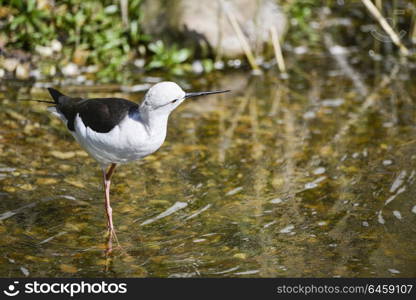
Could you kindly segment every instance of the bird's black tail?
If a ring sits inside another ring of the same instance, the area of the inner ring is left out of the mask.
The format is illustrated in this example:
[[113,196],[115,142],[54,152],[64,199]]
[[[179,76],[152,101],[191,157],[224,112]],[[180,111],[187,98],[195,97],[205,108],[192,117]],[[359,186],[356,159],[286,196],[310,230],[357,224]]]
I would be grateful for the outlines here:
[[55,104],[59,104],[59,101],[62,96],[66,96],[57,90],[52,88],[48,88],[48,90],[50,94],[53,99]]
[[45,103],[53,104],[58,105],[59,103],[60,98],[65,95],[60,92],[57,90],[52,88],[48,88],[48,90],[50,94],[54,101],[39,100],[31,99],[24,99],[19,101],[29,101]]

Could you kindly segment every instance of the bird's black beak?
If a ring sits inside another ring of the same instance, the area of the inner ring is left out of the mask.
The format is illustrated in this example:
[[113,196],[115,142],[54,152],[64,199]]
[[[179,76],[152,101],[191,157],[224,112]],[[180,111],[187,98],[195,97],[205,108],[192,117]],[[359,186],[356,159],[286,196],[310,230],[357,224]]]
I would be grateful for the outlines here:
[[217,91],[201,92],[190,92],[185,94],[185,99],[193,97],[203,96],[206,95],[217,94],[221,93],[230,92],[230,90],[220,90],[222,91]]

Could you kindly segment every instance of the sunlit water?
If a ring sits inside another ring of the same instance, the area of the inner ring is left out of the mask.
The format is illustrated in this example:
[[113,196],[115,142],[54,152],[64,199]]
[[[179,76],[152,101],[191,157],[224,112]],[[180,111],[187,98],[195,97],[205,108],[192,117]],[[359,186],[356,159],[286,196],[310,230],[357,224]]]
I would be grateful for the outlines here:
[[[401,69],[391,78],[371,73],[360,79],[369,92],[361,90],[329,58],[311,60],[308,74],[296,70],[286,81],[267,75],[254,77],[240,73],[223,76],[208,86],[197,80],[186,82],[191,89],[232,88],[232,94],[209,97],[186,103],[171,115],[166,143],[157,153],[143,160],[119,167],[113,177],[112,200],[115,223],[122,248],[105,255],[105,221],[100,171],[95,162],[82,151],[59,121],[47,113],[45,104],[18,102],[15,98],[47,98],[44,90],[34,87],[30,95],[27,88],[18,89],[13,83],[2,87],[0,115],[0,276],[89,277],[312,277],[416,276],[416,154],[415,81],[408,70]],[[79,94],[85,96],[123,96],[138,102],[143,94],[98,93],[99,87],[93,92]],[[83,89],[68,86],[61,88],[71,95]]]

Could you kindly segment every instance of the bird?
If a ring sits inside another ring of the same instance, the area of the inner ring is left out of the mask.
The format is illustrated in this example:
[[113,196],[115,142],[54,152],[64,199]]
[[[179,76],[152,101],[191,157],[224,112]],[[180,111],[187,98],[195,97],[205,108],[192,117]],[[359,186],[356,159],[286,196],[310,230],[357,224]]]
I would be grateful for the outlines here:
[[47,88],[53,101],[34,100],[41,102],[53,103],[47,110],[63,121],[69,131],[82,148],[93,158],[97,161],[102,171],[104,194],[105,211],[107,219],[107,230],[110,243],[113,239],[118,242],[112,215],[112,208],[110,202],[110,189],[111,179],[117,166],[141,159],[157,151],[165,141],[170,113],[187,99],[207,95],[229,92],[231,90],[222,90],[203,92],[185,92],[178,84],[168,81],[163,81],[152,86],[145,94],[140,104],[121,98],[96,98],[86,99],[78,97],[70,97],[53,88]]

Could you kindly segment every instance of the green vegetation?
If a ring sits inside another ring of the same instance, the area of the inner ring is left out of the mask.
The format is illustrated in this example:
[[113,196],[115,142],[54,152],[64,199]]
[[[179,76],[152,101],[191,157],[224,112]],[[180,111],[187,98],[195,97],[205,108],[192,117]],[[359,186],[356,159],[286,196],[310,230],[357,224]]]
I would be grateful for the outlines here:
[[[133,72],[158,70],[180,76],[194,73],[208,73],[214,70],[214,57],[210,57],[208,53],[199,53],[182,45],[159,40],[143,33],[143,0],[130,0],[126,1],[114,0],[64,0],[58,1],[36,0],[0,0],[0,77],[27,79],[31,76],[30,71],[38,72],[42,78],[51,79],[57,75],[72,76],[86,73],[86,77],[95,81],[106,81],[127,82]],[[279,2],[288,18],[289,28],[282,41],[293,48],[300,46],[299,52],[311,50],[317,52],[328,51],[322,38],[323,25],[334,37],[335,43],[345,46],[358,46],[365,51],[370,51],[374,48],[382,54],[398,53],[397,47],[388,42],[379,43],[380,39],[389,39],[374,17],[368,12],[362,0],[349,3],[333,1],[288,0]],[[401,34],[400,40],[410,51],[414,48],[416,37],[416,20],[411,12],[415,9],[415,5],[404,1],[373,1],[379,8],[383,17]],[[265,51],[267,53],[256,53],[262,61],[269,62],[274,59],[274,53]],[[238,63],[231,66],[248,66]],[[368,38],[373,33],[379,35]],[[334,26],[327,24],[339,24]]]
[[290,36],[292,41],[296,43],[308,41],[308,44],[316,45],[320,38],[320,36],[316,29],[310,26],[311,22],[316,19],[316,15],[314,15],[314,11],[316,12],[319,8],[321,4],[317,1],[309,0],[299,0],[295,1],[290,1],[285,7],[286,12],[291,18],[291,32]]
[[171,71],[175,74],[182,74],[184,69],[180,67],[191,55],[190,50],[176,47],[167,47],[160,41],[149,43],[150,37],[142,33],[140,25],[141,15],[140,5],[142,0],[133,0],[127,1],[128,22],[124,22],[119,1],[106,0],[102,1],[90,0],[70,0],[58,1],[52,6],[46,1],[27,0],[29,1],[14,0],[8,1],[0,0],[0,26],[3,30],[0,34],[0,45],[4,46],[6,54],[13,57],[17,51],[23,51],[27,53],[40,52],[41,56],[50,56],[51,41],[57,41],[63,46],[62,53],[53,54],[53,59],[59,61],[60,68],[71,62],[79,66],[93,65],[98,67],[97,78],[105,81],[114,80],[119,81],[123,80],[123,72],[128,62],[134,58],[150,56],[146,69],[164,68]]
[[[69,46],[68,54],[73,56],[73,60],[83,63],[83,54],[88,56],[86,63],[97,65],[99,66],[99,77],[106,78],[111,78],[112,74],[119,76],[121,69],[127,62],[130,55],[134,55],[138,46],[148,38],[139,31],[138,23],[140,19],[140,0],[129,1],[129,13],[132,20],[128,26],[124,26],[122,22],[119,6],[110,1],[96,1],[69,0],[55,8],[56,14],[54,21],[57,31],[58,39],[65,41],[65,45]],[[113,79],[122,79],[117,77]]]
[[[184,69],[182,64],[191,56],[191,51],[188,49],[178,49],[176,45],[169,47],[165,46],[163,42],[159,40],[155,42],[148,45],[148,49],[154,54],[151,61],[147,66],[148,69],[165,68],[169,70],[174,74],[179,75],[183,74]],[[189,64],[184,66],[189,67]]]
[[[38,9],[36,5],[36,0],[21,1],[17,0],[11,0],[8,6],[4,6],[8,1],[0,1],[5,19],[6,19],[3,26],[2,40],[9,46],[26,50],[32,50],[36,44],[45,45],[52,40],[54,36],[54,32],[49,25],[50,17],[47,10]],[[7,36],[3,35],[6,33]]]

